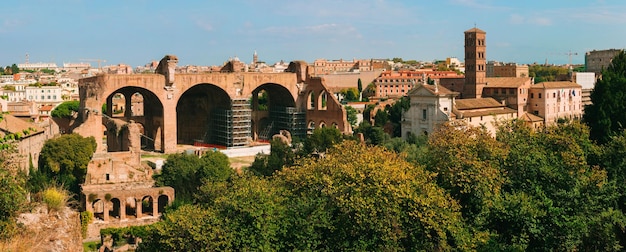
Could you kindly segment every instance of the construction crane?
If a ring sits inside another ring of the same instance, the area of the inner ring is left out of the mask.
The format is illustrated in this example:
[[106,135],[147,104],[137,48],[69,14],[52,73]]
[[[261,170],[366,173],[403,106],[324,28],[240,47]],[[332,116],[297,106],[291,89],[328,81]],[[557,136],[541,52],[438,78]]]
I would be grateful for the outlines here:
[[81,61],[93,62],[97,62],[98,64],[98,69],[101,70],[101,63],[105,63],[106,61],[107,60],[99,59],[78,59]]
[[552,53],[550,54],[557,55],[567,55],[568,57],[568,65],[571,66],[572,64],[572,56],[574,55],[578,55],[578,53],[576,52],[572,52],[571,50],[566,53]]

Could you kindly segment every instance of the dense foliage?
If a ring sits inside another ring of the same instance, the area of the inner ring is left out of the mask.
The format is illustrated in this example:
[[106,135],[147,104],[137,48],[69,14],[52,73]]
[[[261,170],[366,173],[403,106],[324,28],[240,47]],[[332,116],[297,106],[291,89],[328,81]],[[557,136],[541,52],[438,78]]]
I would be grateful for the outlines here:
[[602,78],[597,81],[590,96],[592,104],[585,107],[584,121],[590,126],[592,139],[598,140],[602,143],[609,141],[611,137],[621,132],[625,128],[626,122],[626,114],[623,112],[626,111],[626,53],[622,50],[612,61],[608,68],[602,72]]
[[[534,130],[521,120],[499,122],[496,137],[481,128],[443,126],[428,136],[410,135],[407,140],[391,137],[380,127],[364,122],[355,131],[364,135],[365,144],[349,140],[331,128],[319,129],[301,143],[292,147],[279,141],[272,141],[272,155],[258,157],[249,169],[240,174],[213,173],[198,182],[192,177],[180,181],[196,183],[190,190],[193,204],[169,209],[162,221],[147,228],[140,250],[194,250],[345,251],[622,251],[626,245],[626,132],[622,131],[607,137],[606,144],[598,145],[590,136],[590,129],[580,122],[561,120],[557,124]],[[187,174],[187,163],[174,159],[170,166],[180,175]]]
[[230,163],[227,156],[220,152],[214,151],[207,151],[202,157],[192,154],[181,153],[168,156],[160,174],[155,175],[156,186],[170,186],[174,188],[176,192],[176,196],[177,200],[186,201],[191,201],[198,187],[207,182],[214,182],[223,181],[229,178],[234,171],[230,168]]
[[0,168],[0,240],[11,237],[14,233],[16,229],[16,225],[14,217],[16,217],[17,212],[21,209],[26,201],[26,191],[24,187],[25,182],[23,174],[15,174],[7,170],[4,166]]
[[37,173],[31,175],[31,188],[38,188],[42,189],[41,185],[37,185],[32,179],[36,181],[44,181],[47,179],[63,187],[75,195],[80,195],[80,185],[84,182],[87,170],[87,166],[92,156],[96,149],[96,143],[93,137],[86,138],[76,134],[67,134],[46,141],[41,151],[39,158],[39,169]]
[[536,83],[548,81],[555,81],[558,77],[562,76],[566,76],[568,73],[568,69],[562,66],[544,65],[534,64],[529,66],[529,77],[533,77]]
[[68,101],[60,104],[52,110],[51,115],[52,117],[61,118],[70,118],[74,115],[72,114],[78,112],[79,107],[80,103],[79,101]]

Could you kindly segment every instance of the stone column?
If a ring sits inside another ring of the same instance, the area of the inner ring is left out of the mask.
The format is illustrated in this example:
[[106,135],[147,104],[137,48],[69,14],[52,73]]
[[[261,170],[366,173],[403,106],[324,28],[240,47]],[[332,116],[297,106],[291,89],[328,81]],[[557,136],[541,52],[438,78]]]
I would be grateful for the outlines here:
[[163,148],[165,153],[176,153],[177,137],[177,120],[176,107],[178,98],[178,94],[175,89],[170,91],[166,92],[166,96],[167,96],[163,102],[163,115],[164,117],[163,122],[163,126],[161,130],[164,134],[164,138],[162,143],[164,144]]
[[120,200],[120,220],[122,220],[126,219],[126,201],[124,200],[125,201]]
[[158,196],[157,198],[153,198],[152,204],[153,212],[153,217],[157,217],[158,215]]
[[104,202],[103,200],[103,220],[106,222],[110,221],[109,220],[109,214],[108,203],[111,203],[105,200]]
[[136,202],[136,218],[138,219],[142,217],[142,201],[141,199],[137,199]]
[[127,120],[131,118],[132,116],[132,98],[133,94],[129,92],[124,92],[123,94],[125,99],[125,103],[124,116]]

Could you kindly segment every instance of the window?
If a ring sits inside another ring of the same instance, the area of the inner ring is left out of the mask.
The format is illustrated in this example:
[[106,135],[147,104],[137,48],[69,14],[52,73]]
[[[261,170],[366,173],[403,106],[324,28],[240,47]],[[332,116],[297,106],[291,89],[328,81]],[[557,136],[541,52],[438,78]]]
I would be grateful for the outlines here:
[[542,98],[542,97],[541,93],[538,93],[538,98]]
[[530,96],[530,98],[534,98],[534,93],[531,93]]
[[427,119],[427,111],[428,110],[424,109],[422,111],[422,119],[425,120]]

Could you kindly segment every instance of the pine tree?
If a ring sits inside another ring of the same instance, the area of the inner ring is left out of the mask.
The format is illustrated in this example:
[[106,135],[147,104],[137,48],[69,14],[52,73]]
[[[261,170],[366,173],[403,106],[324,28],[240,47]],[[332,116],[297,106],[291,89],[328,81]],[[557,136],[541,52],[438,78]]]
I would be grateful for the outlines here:
[[609,67],[602,72],[602,79],[598,80],[591,94],[591,98],[592,104],[585,107],[584,121],[589,125],[591,138],[602,143],[606,142],[613,136],[624,130],[626,125],[626,114],[623,112],[626,111],[626,53],[623,51],[614,57]]

